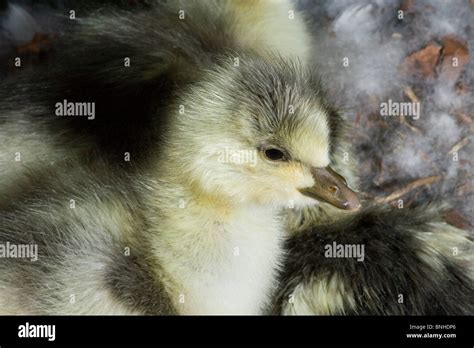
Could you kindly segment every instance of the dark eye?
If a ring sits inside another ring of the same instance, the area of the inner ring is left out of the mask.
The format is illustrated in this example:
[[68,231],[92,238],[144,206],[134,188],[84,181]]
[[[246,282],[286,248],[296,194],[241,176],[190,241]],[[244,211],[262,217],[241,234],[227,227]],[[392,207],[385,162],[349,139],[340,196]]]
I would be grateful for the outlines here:
[[263,149],[263,153],[265,157],[269,160],[274,161],[285,161],[288,159],[284,152],[284,151],[281,150],[275,147],[267,147]]

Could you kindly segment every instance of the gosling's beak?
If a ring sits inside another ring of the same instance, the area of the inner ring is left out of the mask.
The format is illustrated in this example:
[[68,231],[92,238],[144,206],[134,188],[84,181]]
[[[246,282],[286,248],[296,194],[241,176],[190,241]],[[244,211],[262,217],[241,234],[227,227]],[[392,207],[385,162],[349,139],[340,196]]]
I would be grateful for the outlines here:
[[338,208],[346,210],[355,211],[359,209],[361,205],[357,196],[356,192],[349,188],[345,179],[328,166],[325,168],[317,168],[313,167],[311,170],[315,183],[315,185],[311,187],[299,189],[300,192],[305,195],[330,204]]

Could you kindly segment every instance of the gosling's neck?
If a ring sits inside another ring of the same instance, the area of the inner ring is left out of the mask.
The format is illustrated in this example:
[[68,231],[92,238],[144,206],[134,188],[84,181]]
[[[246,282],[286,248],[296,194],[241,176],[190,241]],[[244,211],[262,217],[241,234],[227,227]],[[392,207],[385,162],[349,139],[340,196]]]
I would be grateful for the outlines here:
[[156,211],[149,240],[159,267],[156,275],[166,282],[165,286],[178,312],[186,314],[258,314],[262,311],[275,283],[274,277],[281,255],[282,224],[279,220],[278,208],[268,205],[250,205],[214,194],[207,194],[188,181],[173,177],[168,179],[162,178],[156,182],[158,194],[152,204]]

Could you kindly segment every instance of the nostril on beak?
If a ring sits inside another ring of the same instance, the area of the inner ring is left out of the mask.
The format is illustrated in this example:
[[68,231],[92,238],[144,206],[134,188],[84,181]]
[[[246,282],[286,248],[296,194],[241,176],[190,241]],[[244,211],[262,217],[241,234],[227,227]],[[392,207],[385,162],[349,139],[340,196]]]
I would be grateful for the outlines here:
[[329,192],[334,195],[337,195],[339,192],[339,188],[336,186],[333,185],[329,186]]

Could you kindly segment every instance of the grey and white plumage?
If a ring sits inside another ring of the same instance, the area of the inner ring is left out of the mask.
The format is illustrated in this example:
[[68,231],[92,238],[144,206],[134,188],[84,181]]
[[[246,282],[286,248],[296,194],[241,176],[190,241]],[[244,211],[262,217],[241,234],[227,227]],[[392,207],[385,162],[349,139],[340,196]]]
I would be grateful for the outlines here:
[[[472,279],[465,259],[448,258],[449,251],[440,249],[438,240],[451,239],[463,250],[472,250],[472,242],[459,230],[440,224],[419,223],[413,231],[405,222],[422,220],[417,210],[391,218],[384,212],[343,213],[303,195],[297,189],[314,185],[311,168],[331,166],[356,186],[356,177],[340,158],[350,147],[344,141],[340,116],[328,102],[315,72],[311,69],[308,56],[309,38],[301,18],[291,21],[287,15],[292,6],[284,1],[276,3],[261,1],[250,4],[243,1],[205,2],[160,3],[148,10],[102,12],[74,23],[57,46],[58,54],[46,69],[23,74],[0,85],[0,138],[9,139],[2,148],[0,192],[3,223],[0,227],[1,239],[20,244],[32,241],[38,244],[39,257],[36,263],[26,259],[0,259],[0,307],[4,313],[45,314],[140,314],[235,313],[256,314],[270,310],[285,314],[364,314],[431,313],[427,306],[432,300],[412,277],[418,273],[403,271],[404,266],[433,275],[432,295],[444,303],[437,312],[453,314],[459,309],[446,294],[443,280],[457,285],[467,314],[472,306]],[[351,260],[323,262],[317,248],[321,235],[348,239],[347,229],[364,243],[392,247],[373,256],[378,262],[382,254],[392,261],[399,244],[409,247],[396,267],[398,278],[385,278],[395,283],[402,278],[409,289],[411,305],[396,310],[383,296],[390,293],[389,287],[363,275],[377,263],[363,263],[369,268],[354,269]],[[63,100],[96,102],[97,119],[54,117],[54,104]],[[256,167],[219,161],[218,154],[227,149],[260,151]],[[270,144],[285,149],[290,160],[284,165],[269,163],[262,158],[261,147]],[[348,271],[358,271],[361,289],[348,281]],[[370,288],[366,300],[356,301],[358,290]],[[380,224],[393,229],[394,239],[381,233]],[[13,156],[21,152],[21,163],[14,163]],[[178,19],[179,9],[184,9],[185,20]],[[130,58],[131,67],[123,66],[124,57]],[[286,298],[298,288],[291,304]],[[426,230],[433,232],[433,237],[423,238]],[[124,154],[129,152],[131,161],[124,161]],[[318,289],[327,289],[325,295],[314,291]]]

